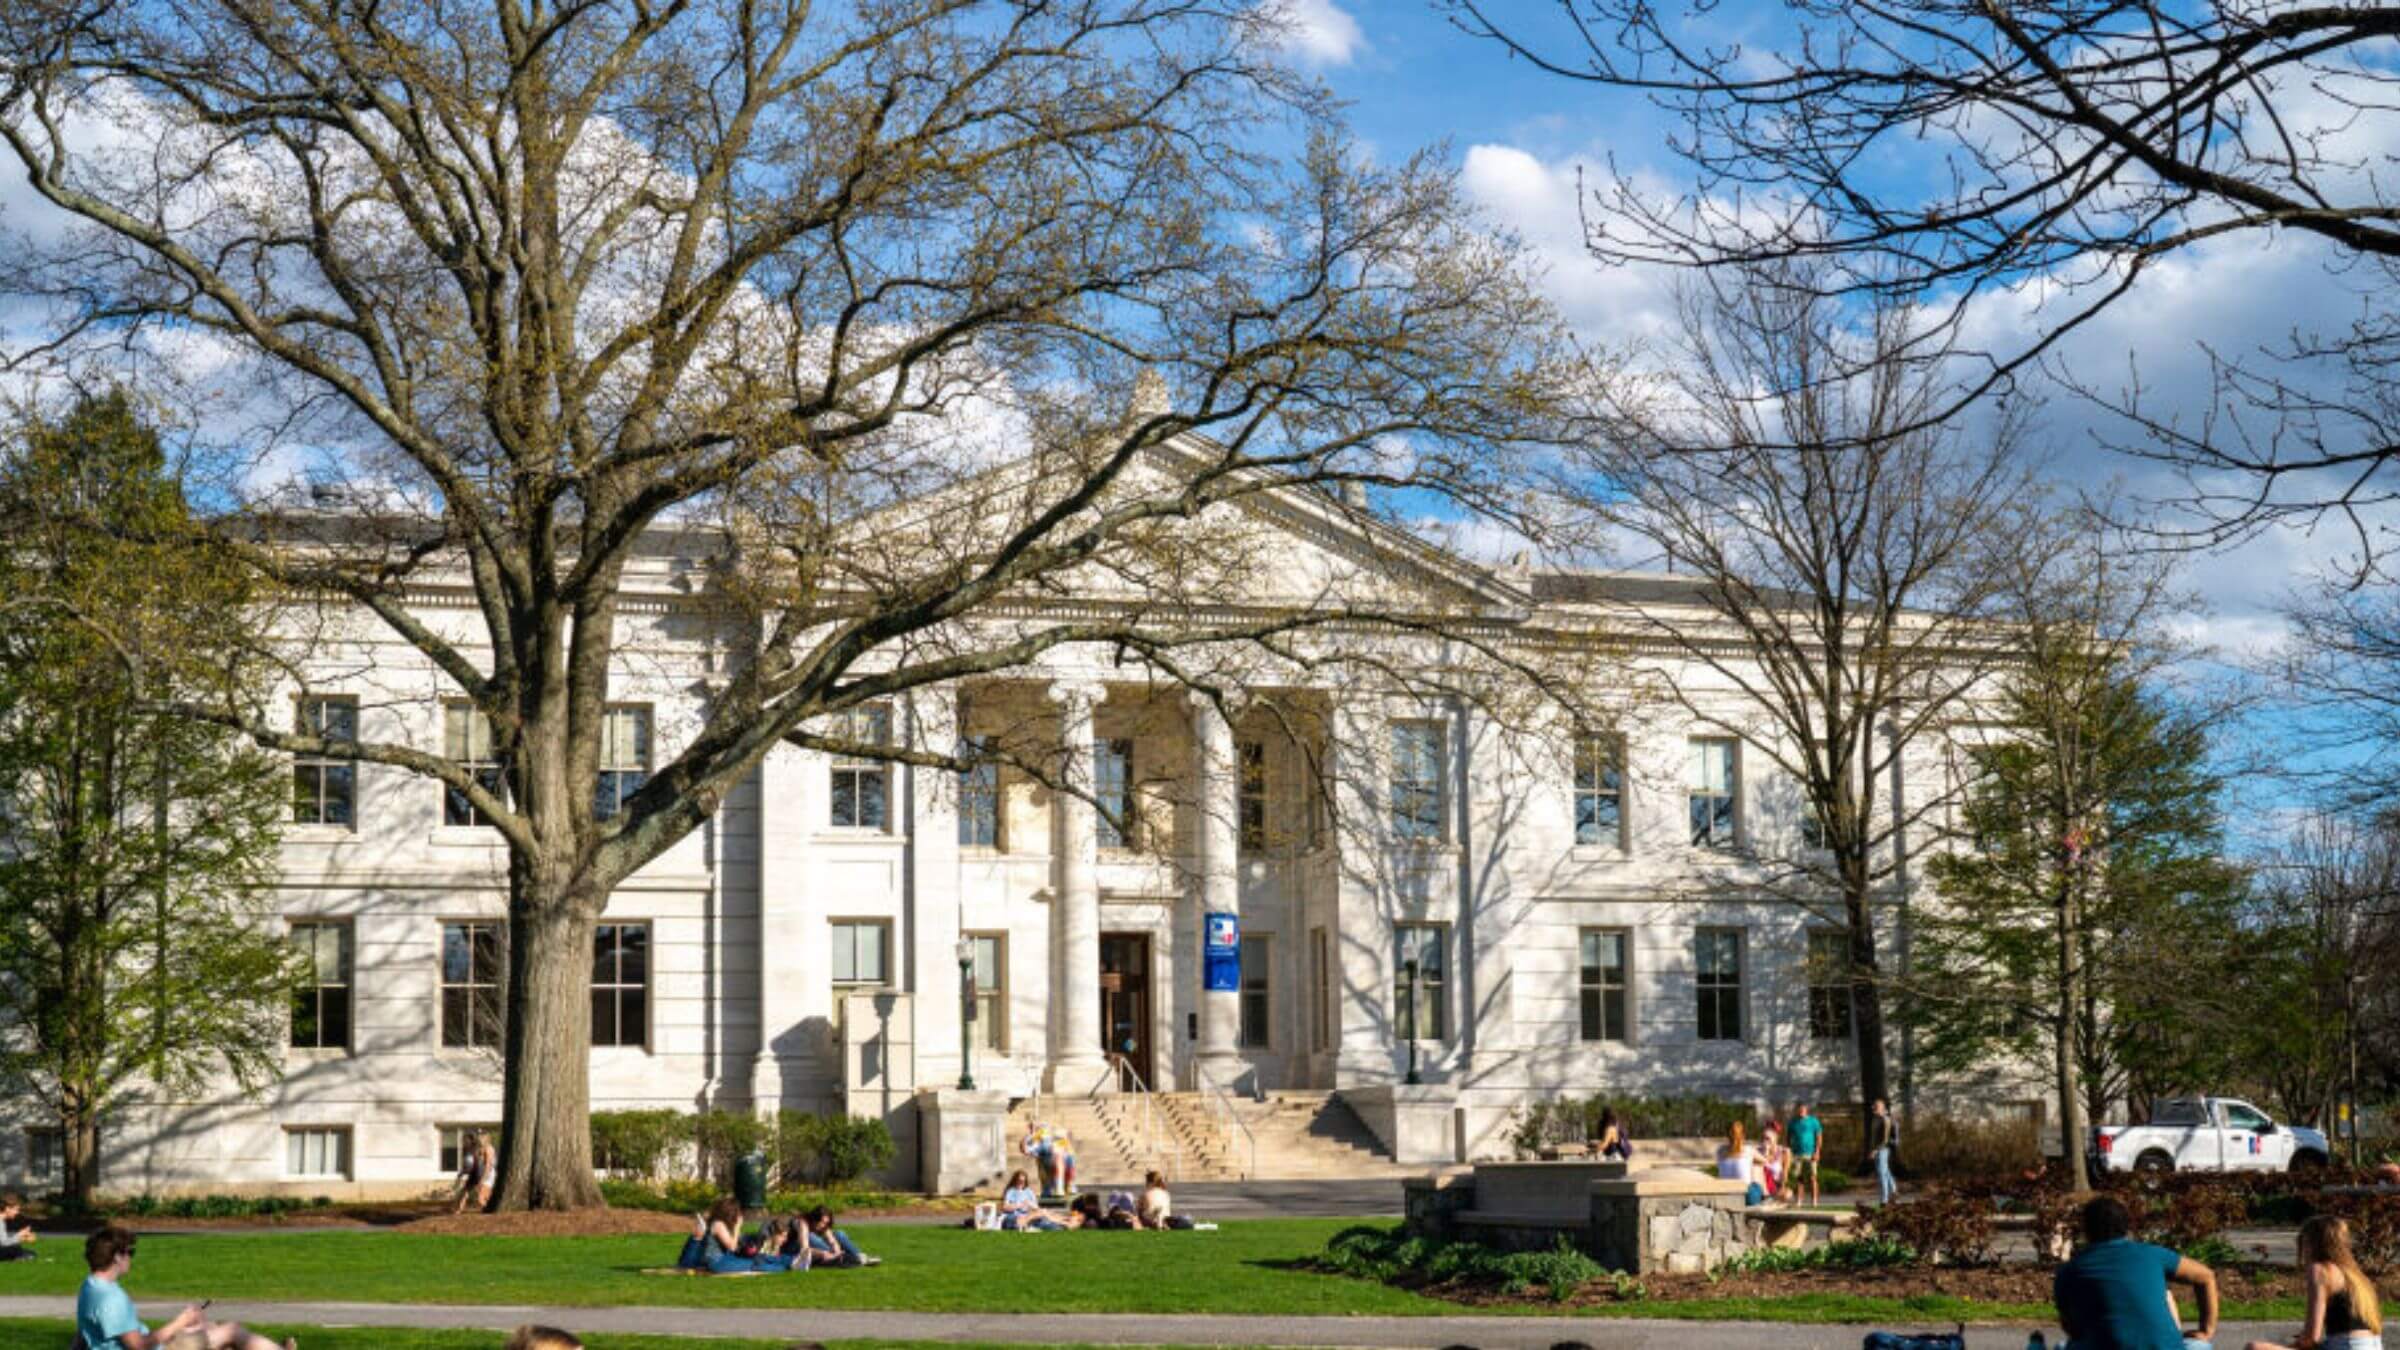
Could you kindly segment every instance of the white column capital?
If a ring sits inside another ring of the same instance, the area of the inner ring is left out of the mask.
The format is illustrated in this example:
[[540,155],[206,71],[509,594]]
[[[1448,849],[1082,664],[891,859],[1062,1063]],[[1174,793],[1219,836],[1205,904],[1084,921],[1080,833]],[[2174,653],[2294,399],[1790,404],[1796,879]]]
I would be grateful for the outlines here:
[[1046,687],[1044,692],[1047,699],[1062,706],[1071,714],[1079,708],[1085,712],[1106,697],[1106,686],[1097,680],[1061,678],[1052,680]]

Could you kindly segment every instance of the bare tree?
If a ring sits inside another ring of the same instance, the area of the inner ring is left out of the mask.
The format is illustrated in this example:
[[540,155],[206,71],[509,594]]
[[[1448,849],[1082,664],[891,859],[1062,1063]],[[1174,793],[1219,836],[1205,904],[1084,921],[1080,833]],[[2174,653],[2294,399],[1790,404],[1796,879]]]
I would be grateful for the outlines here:
[[2304,236],[2322,246],[2328,270],[2361,272],[2359,311],[2255,352],[2209,352],[2219,383],[2213,409],[2166,407],[2057,362],[2054,373],[2125,412],[2147,433],[2130,447],[2189,471],[2190,530],[2208,539],[2332,513],[2378,550],[2377,510],[2400,494],[2400,394],[2389,379],[2399,326],[2388,302],[2400,249],[2400,205],[2376,165],[2393,130],[2395,76],[2383,54],[2400,27],[2392,7],[2219,0],[2188,6],[2117,0],[2012,5],[1995,0],[1790,0],[1736,25],[1713,3],[1567,0],[1545,7],[1437,0],[1461,26],[1558,77],[1646,99],[1680,124],[1666,144],[1693,170],[1687,192],[1660,195],[1628,169],[1609,172],[1591,196],[1587,238],[1596,257],[1707,266],[1801,257],[1820,260],[1827,288],[1931,298],[1955,323],[1986,295],[2036,283],[2035,332],[2019,346],[1991,352],[1967,395],[2003,386],[2156,268],[2200,243],[2242,234]]
[[[1264,563],[1244,511],[1368,514],[1314,488],[1376,483],[1462,513],[1515,514],[1521,452],[1574,439],[1582,366],[1526,283],[1513,248],[1463,209],[1447,173],[1421,159],[1373,167],[1345,147],[1321,91],[1279,66],[1256,14],[1188,0],[888,0],[837,8],[786,0],[599,6],[460,0],[393,6],[266,0],[127,7],[30,0],[0,18],[0,142],[55,216],[12,242],[0,287],[49,316],[39,360],[116,362],[151,352],[253,441],[227,447],[227,498],[270,449],[348,487],[342,512],[227,510],[219,537],[275,582],[358,609],[433,665],[492,727],[496,778],[410,744],[296,728],[264,702],[186,710],[238,725],[270,749],[398,766],[440,781],[506,840],[511,934],[499,1208],[597,1204],[586,1128],[589,958],[596,916],[619,881],[702,824],[778,742],[960,768],[947,747],[905,749],[829,730],[828,714],[1089,643],[1219,690],[1246,669],[1229,651],[1326,659],[1309,637],[1361,618],[1434,630],[1458,603],[1424,558],[1327,582],[1319,595],[1243,605]],[[722,524],[711,590],[744,632],[688,740],[620,805],[594,802],[608,685],[631,631],[619,602],[647,539]],[[471,635],[425,622],[409,592],[450,583],[472,597]],[[1110,586],[1125,603],[1100,610],[1059,599],[1069,585]]]
[[[1669,681],[1663,695],[1750,748],[1747,761],[1793,786],[1804,827],[1791,835],[1738,825],[1731,838],[1694,803],[1693,841],[1725,848],[1746,867],[1704,866],[1714,880],[1750,891],[1762,887],[1839,923],[1847,935],[1850,1008],[1824,1013],[1853,1037],[1863,1098],[1890,1097],[1883,995],[1892,978],[1879,949],[1876,919],[1896,897],[1908,841],[1941,800],[1902,793],[1903,779],[2006,650],[2000,556],[2036,494],[2018,445],[2022,420],[2005,408],[1983,426],[1933,425],[1940,353],[1918,353],[1900,306],[1880,305],[1857,322],[1790,268],[1759,268],[1684,290],[1678,346],[1645,394],[1618,400],[1623,422],[1563,483],[1597,525],[1635,538],[1690,584],[1636,590],[1621,606],[1635,633],[1700,666],[1707,678]],[[1751,801],[1769,775],[1745,769]]]

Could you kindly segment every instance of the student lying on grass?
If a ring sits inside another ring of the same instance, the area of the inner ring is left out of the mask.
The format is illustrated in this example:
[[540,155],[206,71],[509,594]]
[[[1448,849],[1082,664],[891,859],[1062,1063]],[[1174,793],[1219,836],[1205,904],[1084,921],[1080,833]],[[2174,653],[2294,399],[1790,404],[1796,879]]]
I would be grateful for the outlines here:
[[[804,1243],[797,1257],[768,1247],[763,1238],[742,1236],[743,1212],[739,1202],[727,1197],[718,1201],[705,1215],[694,1214],[694,1228],[677,1262],[679,1268],[705,1271],[711,1274],[740,1274],[773,1273],[808,1269],[810,1263]],[[783,1236],[778,1223],[775,1235],[779,1247]]]

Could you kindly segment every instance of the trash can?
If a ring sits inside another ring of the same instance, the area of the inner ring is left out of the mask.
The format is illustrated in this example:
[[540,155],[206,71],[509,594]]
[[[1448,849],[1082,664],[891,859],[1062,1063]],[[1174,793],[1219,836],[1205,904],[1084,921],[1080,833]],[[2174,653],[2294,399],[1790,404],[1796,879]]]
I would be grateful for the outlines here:
[[763,1211],[768,1206],[767,1162],[763,1150],[755,1150],[736,1159],[734,1170],[734,1191],[736,1200],[746,1211]]

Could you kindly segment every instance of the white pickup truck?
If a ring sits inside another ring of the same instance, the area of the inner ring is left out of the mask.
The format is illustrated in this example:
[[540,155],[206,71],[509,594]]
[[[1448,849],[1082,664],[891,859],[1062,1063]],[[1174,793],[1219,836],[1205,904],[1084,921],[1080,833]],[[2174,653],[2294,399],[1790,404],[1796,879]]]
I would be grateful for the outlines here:
[[2285,1171],[2325,1165],[2331,1157],[2326,1135],[2312,1128],[2278,1124],[2249,1103],[2227,1098],[2203,1097],[2162,1100],[2148,1123],[2140,1125],[2103,1125],[2095,1128],[2092,1161],[2095,1170],[2160,1174],[2177,1171]]

